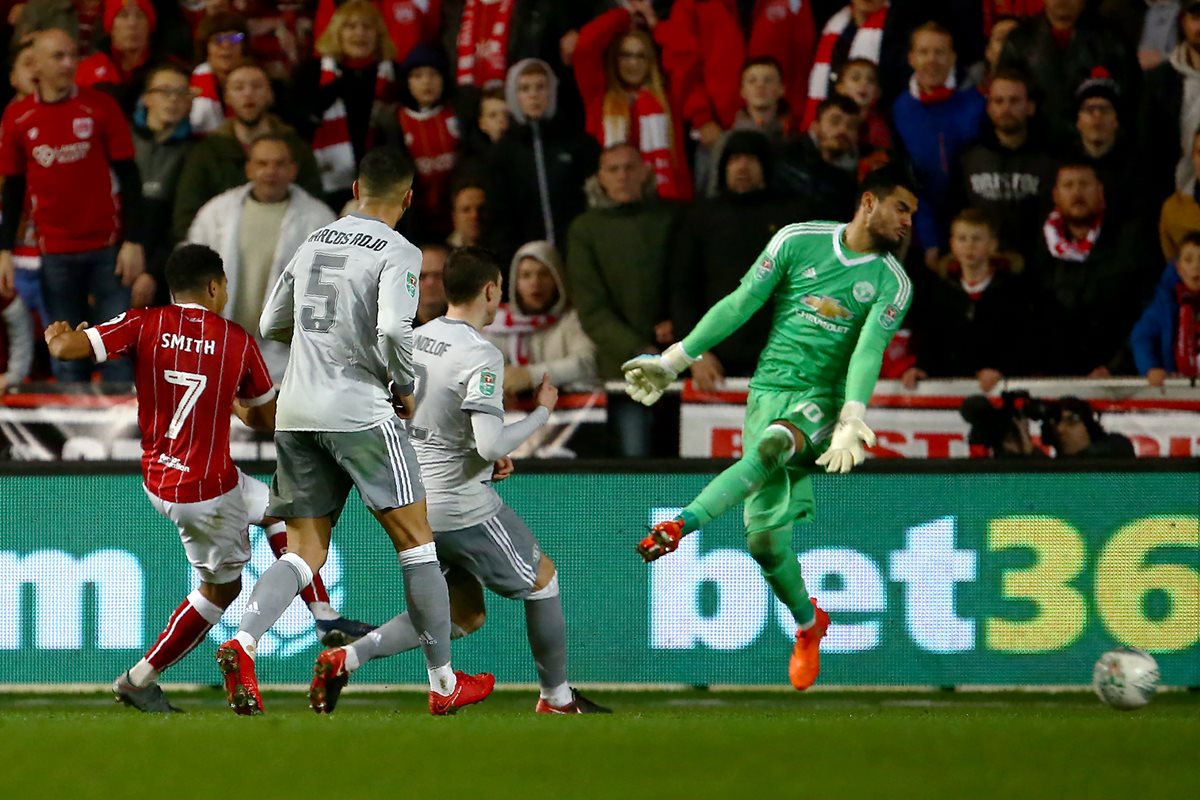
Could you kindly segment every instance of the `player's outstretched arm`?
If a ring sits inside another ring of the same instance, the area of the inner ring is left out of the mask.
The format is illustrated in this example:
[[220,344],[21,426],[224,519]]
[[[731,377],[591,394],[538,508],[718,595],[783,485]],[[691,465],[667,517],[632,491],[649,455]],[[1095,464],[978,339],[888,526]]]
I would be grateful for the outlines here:
[[481,457],[489,461],[497,461],[505,457],[522,444],[548,420],[550,413],[556,405],[559,391],[549,382],[548,374],[539,386],[536,395],[537,407],[523,419],[506,426],[501,418],[489,413],[473,413],[471,419],[477,450]]
[[725,339],[749,320],[765,303],[770,294],[754,291],[745,279],[738,288],[711,308],[683,341],[673,345],[661,354],[638,356],[625,362],[622,367],[626,380],[626,393],[635,400],[649,406],[657,402],[669,384],[713,347]]
[[93,354],[92,344],[85,331],[88,327],[88,322],[81,322],[74,330],[66,321],[57,321],[48,326],[43,334],[51,356],[60,360],[81,360],[91,358]]

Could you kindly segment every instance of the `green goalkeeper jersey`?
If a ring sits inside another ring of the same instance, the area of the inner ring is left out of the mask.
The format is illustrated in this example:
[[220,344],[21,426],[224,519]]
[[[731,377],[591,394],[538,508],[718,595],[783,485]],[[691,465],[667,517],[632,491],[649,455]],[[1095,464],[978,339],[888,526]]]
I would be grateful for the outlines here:
[[850,251],[841,239],[845,225],[831,222],[807,222],[787,226],[777,232],[735,291],[716,304],[682,342],[685,352],[694,357],[706,352],[747,321],[769,299],[774,299],[774,316],[770,335],[750,384],[753,389],[834,393],[847,401],[868,402],[878,376],[884,351],[908,310],[912,298],[911,283],[898,261],[890,254],[863,254]]

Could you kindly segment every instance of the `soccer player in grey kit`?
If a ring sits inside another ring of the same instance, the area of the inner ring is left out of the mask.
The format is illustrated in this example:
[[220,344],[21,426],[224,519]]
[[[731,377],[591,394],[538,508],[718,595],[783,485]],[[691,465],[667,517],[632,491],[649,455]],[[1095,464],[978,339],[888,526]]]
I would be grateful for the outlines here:
[[[490,484],[512,472],[509,454],[546,422],[557,400],[557,391],[545,378],[537,391],[535,410],[523,419],[504,426],[504,356],[479,331],[494,320],[501,297],[501,271],[488,251],[470,246],[453,251],[444,267],[443,281],[449,306],[446,315],[424,324],[417,333],[415,354],[417,411],[408,426],[428,492],[428,511],[438,554],[450,588],[453,637],[469,634],[483,624],[485,613],[483,586],[503,597],[523,601],[528,637],[539,679],[540,695],[534,711],[549,714],[609,713],[568,685],[566,670],[566,627],[555,566],[521,518],[508,507]],[[349,647],[327,649],[318,657],[309,694],[310,706],[318,713],[331,713],[351,673],[367,661],[414,649],[421,643],[415,617],[405,612]]]
[[243,716],[262,712],[254,663],[257,642],[326,561],[332,529],[353,486],[392,540],[402,568],[407,609],[424,650],[429,677],[431,714],[442,715],[487,698],[495,684],[493,675],[456,673],[450,666],[450,605],[446,581],[438,564],[418,462],[402,421],[415,412],[412,319],[417,310],[421,252],[393,229],[412,201],[413,164],[402,152],[392,148],[376,148],[363,158],[353,190],[359,210],[313,233],[287,264],[267,301],[259,324],[262,337],[290,343],[290,355],[279,395],[275,439],[278,462],[271,489],[270,513],[287,521],[289,552],[263,574],[253,590],[235,637],[219,647],[216,656],[232,709]]

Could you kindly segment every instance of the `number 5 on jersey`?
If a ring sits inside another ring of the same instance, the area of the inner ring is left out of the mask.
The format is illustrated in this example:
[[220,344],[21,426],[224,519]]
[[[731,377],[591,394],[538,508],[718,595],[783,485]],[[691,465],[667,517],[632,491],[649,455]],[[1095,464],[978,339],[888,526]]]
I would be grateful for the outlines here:
[[318,317],[316,305],[302,305],[300,317],[301,327],[306,331],[322,333],[328,332],[336,323],[336,305],[339,293],[337,287],[322,274],[324,270],[344,270],[348,259],[346,256],[336,256],[325,253],[316,253],[309,271],[305,292],[305,298],[324,301],[322,313]]

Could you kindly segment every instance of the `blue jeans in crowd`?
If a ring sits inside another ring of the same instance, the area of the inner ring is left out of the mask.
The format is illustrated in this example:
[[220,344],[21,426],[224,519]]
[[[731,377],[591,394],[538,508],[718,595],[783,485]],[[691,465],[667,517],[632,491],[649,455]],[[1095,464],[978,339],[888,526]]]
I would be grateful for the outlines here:
[[[131,292],[115,273],[117,247],[111,246],[96,250],[63,254],[42,254],[41,270],[45,308],[48,316],[47,323],[65,319],[73,328],[86,319],[92,326],[104,322],[130,309]],[[90,360],[64,361],[52,359],[52,368],[58,381],[66,383],[88,382],[95,367]],[[133,382],[132,361],[123,357],[101,365],[101,376],[107,382]]]

